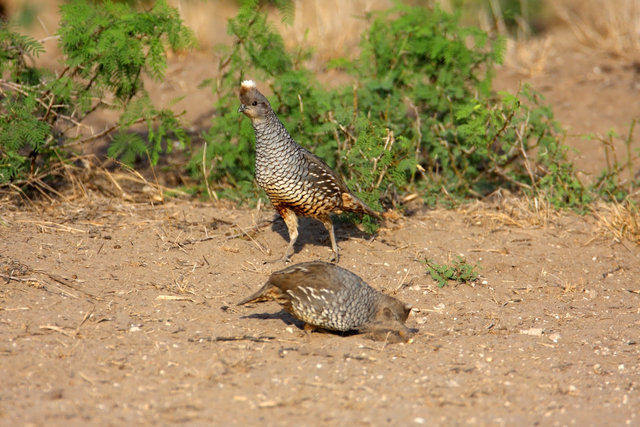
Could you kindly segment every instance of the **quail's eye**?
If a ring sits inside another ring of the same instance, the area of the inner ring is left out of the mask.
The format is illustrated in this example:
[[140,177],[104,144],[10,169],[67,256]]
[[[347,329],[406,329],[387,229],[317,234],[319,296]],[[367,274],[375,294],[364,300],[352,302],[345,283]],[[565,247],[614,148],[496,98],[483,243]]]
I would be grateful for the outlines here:
[[252,105],[255,106],[257,106],[257,101],[253,101]]

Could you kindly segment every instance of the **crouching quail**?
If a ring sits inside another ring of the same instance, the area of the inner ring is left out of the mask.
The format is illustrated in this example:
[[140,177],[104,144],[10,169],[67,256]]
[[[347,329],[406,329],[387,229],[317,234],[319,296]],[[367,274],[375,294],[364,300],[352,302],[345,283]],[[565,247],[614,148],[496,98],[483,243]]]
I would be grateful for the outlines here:
[[250,118],[255,132],[256,148],[255,172],[258,185],[264,189],[273,205],[285,222],[288,229],[290,240],[282,260],[288,261],[298,236],[298,216],[310,216],[322,222],[329,234],[333,252],[331,260],[337,263],[339,258],[339,250],[335,238],[333,224],[329,214],[334,213],[351,212],[370,215],[380,219],[380,215],[369,207],[351,192],[343,181],[324,161],[295,142],[272,109],[266,97],[256,89],[255,81],[247,80],[242,82],[240,92],[241,107],[237,110]]
[[319,261],[311,261],[297,264],[273,273],[265,284],[255,293],[239,302],[238,305],[274,300],[280,304],[285,310],[304,323],[307,331],[317,328],[338,331],[347,331],[370,332],[375,339],[376,332],[385,331],[394,333],[401,337],[407,337],[409,330],[404,324],[411,310],[410,306],[393,297],[384,294],[374,289],[353,273],[336,265]]

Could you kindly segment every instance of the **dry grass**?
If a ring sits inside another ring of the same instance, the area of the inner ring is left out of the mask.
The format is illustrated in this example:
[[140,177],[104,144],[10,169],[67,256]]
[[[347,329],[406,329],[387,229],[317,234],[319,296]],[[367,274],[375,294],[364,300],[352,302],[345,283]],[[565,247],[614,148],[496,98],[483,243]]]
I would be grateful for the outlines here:
[[507,40],[507,53],[505,59],[505,65],[513,68],[523,75],[529,77],[535,77],[544,73],[548,62],[550,48],[553,43],[553,39],[551,35],[546,37],[526,40],[520,40],[511,38]]
[[[369,27],[365,15],[371,11],[388,9],[393,4],[391,0],[351,0],[347,2],[340,0],[304,0],[306,1],[295,1],[293,23],[282,23],[282,17],[275,8],[269,11],[270,19],[275,28],[282,34],[288,49],[294,49],[299,46],[312,47],[314,51],[311,68],[316,69],[323,66],[326,61],[343,56],[352,56],[359,42],[362,31]],[[170,4],[178,9],[185,24],[194,31],[202,50],[207,50],[218,44],[231,42],[231,38],[226,32],[227,20],[236,14],[239,5],[236,1],[228,0],[205,1],[197,0],[168,0]]]
[[368,28],[369,23],[365,18],[367,14],[373,11],[387,9],[393,5],[392,1],[386,0],[352,0],[346,2],[342,0],[308,0],[300,2],[295,2],[295,15],[292,25],[277,24],[289,49],[299,45],[313,47],[314,53],[312,68],[317,70],[328,60],[343,56],[352,57],[357,48],[362,32]]
[[471,222],[478,224],[486,224],[492,227],[507,225],[522,228],[540,227],[544,228],[554,223],[561,213],[557,210],[543,197],[531,198],[516,196],[512,195],[508,192],[500,190],[487,197],[487,201],[479,201],[462,207],[461,210]]
[[168,4],[177,9],[186,26],[192,29],[199,43],[200,48],[204,50],[209,50],[214,46],[220,44],[230,44],[232,40],[227,33],[227,20],[236,15],[238,8],[238,2],[231,0],[217,0],[213,1],[191,0],[168,0]]
[[[460,212],[464,213],[469,222],[478,225],[484,225],[492,229],[504,226],[510,226],[524,229],[553,226],[558,224],[559,218],[567,213],[554,208],[543,197],[531,198],[513,196],[507,193],[500,192],[491,196],[485,201],[478,201],[461,207]],[[621,242],[625,240],[640,245],[640,210],[632,201],[626,200],[621,203],[613,202],[609,203],[601,202],[591,208],[592,215],[597,220],[596,234],[611,236]]]
[[[10,183],[0,187],[0,203],[14,203],[20,200],[25,204],[33,206],[33,199],[45,200],[50,203],[57,201],[67,202],[80,199],[89,199],[93,192],[131,202],[162,203],[167,192],[179,195],[187,195],[179,190],[166,187],[158,183],[153,167],[150,171],[154,177],[153,181],[148,180],[137,170],[117,162],[116,168],[107,168],[113,160],[108,159],[106,163],[100,162],[96,155],[81,155],[66,161],[61,160],[52,165],[49,169],[32,174],[23,181],[16,183]],[[21,189],[28,188],[33,190],[27,193]]]
[[601,203],[593,209],[593,213],[598,220],[598,226],[601,232],[612,235],[619,240],[627,239],[633,243],[640,244],[640,211],[636,205],[628,201],[621,203]]
[[[619,55],[631,55],[640,48],[640,3],[636,0],[613,0],[606,2],[594,0],[547,0],[543,8],[544,14],[540,17],[518,17],[518,34],[508,40],[508,49],[505,62],[523,74],[532,77],[543,73],[546,67],[549,50],[554,41],[548,37],[530,39],[529,20],[534,19],[550,22],[558,19],[568,25],[581,42],[592,47],[609,51]],[[393,5],[392,0],[354,0],[347,2],[339,0],[307,0],[303,2],[295,2],[293,22],[283,23],[280,14],[274,9],[270,11],[270,20],[284,38],[287,48],[294,49],[300,46],[313,48],[313,55],[308,65],[312,70],[321,71],[329,60],[340,57],[352,57],[357,55],[360,38],[370,23],[365,18],[369,12],[387,9]],[[193,29],[203,51],[222,43],[228,44],[232,41],[226,31],[227,19],[235,15],[238,5],[232,0],[207,1],[187,0],[170,0],[171,4],[178,8],[187,26]],[[490,0],[485,3],[477,0],[465,0],[464,5],[466,23],[478,26],[491,33],[507,34],[498,1]],[[455,6],[451,0],[440,0],[427,3],[439,3],[444,10],[452,11]]]
[[[469,221],[478,225],[485,224],[491,227],[506,225],[521,228],[546,227],[555,225],[562,214],[564,215],[563,211],[555,209],[544,197],[530,198],[517,196],[501,191],[489,196],[486,201],[479,201],[462,207],[460,211],[465,214]],[[636,244],[640,245],[640,208],[629,199],[621,203],[613,202],[601,202],[591,208],[591,212],[597,221],[597,229],[598,233],[612,236],[620,241],[627,240]]]
[[586,45],[625,57],[635,55],[640,49],[640,3],[636,0],[610,0],[606,1],[590,0],[558,0],[549,2],[557,14],[571,29],[580,42]]

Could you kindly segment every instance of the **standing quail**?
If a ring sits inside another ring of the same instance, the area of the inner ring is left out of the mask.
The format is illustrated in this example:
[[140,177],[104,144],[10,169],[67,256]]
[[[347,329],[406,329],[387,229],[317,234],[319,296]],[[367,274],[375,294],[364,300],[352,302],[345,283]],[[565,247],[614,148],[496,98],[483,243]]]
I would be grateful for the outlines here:
[[305,330],[320,328],[337,331],[346,331],[372,332],[384,330],[396,332],[399,336],[405,336],[408,330],[404,324],[412,308],[393,297],[384,294],[371,287],[355,274],[334,264],[318,261],[311,261],[297,264],[273,273],[261,289],[252,295],[242,300],[238,305],[275,300],[288,312],[305,323]]
[[255,165],[256,179],[259,186],[264,189],[272,203],[287,225],[290,241],[282,259],[288,262],[298,235],[298,215],[312,217],[322,222],[329,234],[333,252],[331,260],[337,263],[339,258],[339,249],[336,242],[330,213],[351,212],[370,215],[380,219],[380,215],[360,200],[351,192],[343,181],[324,161],[295,142],[272,109],[266,97],[258,91],[254,81],[246,80],[241,83],[240,96],[241,105],[238,110],[250,118],[255,132],[256,144],[256,161]]

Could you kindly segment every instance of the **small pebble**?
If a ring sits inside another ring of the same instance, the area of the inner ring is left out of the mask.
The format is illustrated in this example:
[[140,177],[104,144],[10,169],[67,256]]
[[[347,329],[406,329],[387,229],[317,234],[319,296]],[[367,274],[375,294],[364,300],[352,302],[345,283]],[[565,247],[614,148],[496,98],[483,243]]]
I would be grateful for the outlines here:
[[543,329],[541,328],[531,328],[527,330],[522,330],[521,329],[520,334],[535,336],[541,336],[543,333]]

